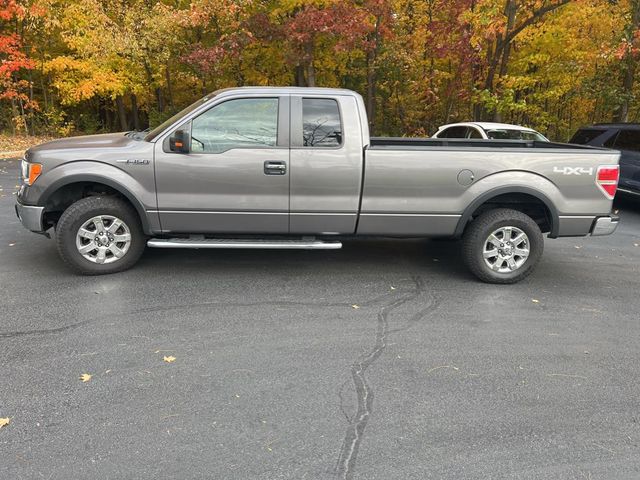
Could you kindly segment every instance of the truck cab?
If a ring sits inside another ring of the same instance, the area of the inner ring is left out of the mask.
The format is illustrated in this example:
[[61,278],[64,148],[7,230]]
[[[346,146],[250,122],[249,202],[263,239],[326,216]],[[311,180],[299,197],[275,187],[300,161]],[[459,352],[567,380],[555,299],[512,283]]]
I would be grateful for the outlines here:
[[158,222],[163,233],[354,234],[358,215],[363,165],[363,149],[369,142],[367,126],[362,124],[362,100],[356,93],[345,90],[321,89],[278,89],[249,88],[222,91],[168,128],[162,126],[146,136],[146,141],[154,141],[154,158],[156,181]]

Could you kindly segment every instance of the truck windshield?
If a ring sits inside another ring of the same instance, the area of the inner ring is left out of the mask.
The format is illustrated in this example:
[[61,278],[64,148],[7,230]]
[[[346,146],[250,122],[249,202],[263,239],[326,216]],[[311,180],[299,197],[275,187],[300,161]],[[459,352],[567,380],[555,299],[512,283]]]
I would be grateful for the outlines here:
[[180,119],[194,110],[212,98],[216,95],[216,93],[212,93],[195,102],[174,115],[152,130],[144,137],[144,141],[152,141],[165,130]]
[[513,140],[524,140],[543,141],[548,142],[549,140],[545,137],[537,132],[533,131],[524,130],[508,129],[493,129],[486,131],[487,135],[490,139]]

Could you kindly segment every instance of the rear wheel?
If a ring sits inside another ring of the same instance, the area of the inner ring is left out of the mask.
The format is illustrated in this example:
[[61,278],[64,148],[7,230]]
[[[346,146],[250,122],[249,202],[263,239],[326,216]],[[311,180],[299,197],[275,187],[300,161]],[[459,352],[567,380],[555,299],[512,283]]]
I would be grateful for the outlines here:
[[466,230],[463,239],[463,258],[470,271],[481,280],[489,283],[506,284],[518,282],[530,274],[538,263],[543,251],[544,241],[540,228],[532,218],[521,212],[509,209],[496,209],[484,213],[472,222]]
[[145,240],[137,213],[128,203],[116,197],[87,197],[72,204],[62,215],[56,226],[56,240],[58,251],[62,259],[72,268],[79,273],[87,275],[107,274],[126,270],[135,264],[145,249]]

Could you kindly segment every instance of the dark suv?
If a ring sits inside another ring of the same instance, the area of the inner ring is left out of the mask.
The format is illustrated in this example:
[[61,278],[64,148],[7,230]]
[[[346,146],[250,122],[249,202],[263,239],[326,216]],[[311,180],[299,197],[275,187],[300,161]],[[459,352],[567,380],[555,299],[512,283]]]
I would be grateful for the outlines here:
[[610,148],[621,151],[620,166],[620,175],[618,192],[640,196],[640,124],[628,123],[612,123],[610,124],[596,124],[592,126],[580,128],[571,139],[570,143]]

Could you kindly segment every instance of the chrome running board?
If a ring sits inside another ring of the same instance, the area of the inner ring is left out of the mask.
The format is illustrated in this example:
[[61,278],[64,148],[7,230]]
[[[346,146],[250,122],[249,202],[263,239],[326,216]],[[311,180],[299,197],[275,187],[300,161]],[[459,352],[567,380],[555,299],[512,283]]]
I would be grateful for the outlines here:
[[255,239],[236,239],[228,238],[207,239],[199,237],[200,238],[179,238],[161,239],[153,238],[147,241],[148,247],[163,248],[177,248],[200,249],[204,248],[231,249],[291,249],[322,250],[341,249],[343,244],[339,241],[328,241],[312,239],[285,239],[281,240]]

